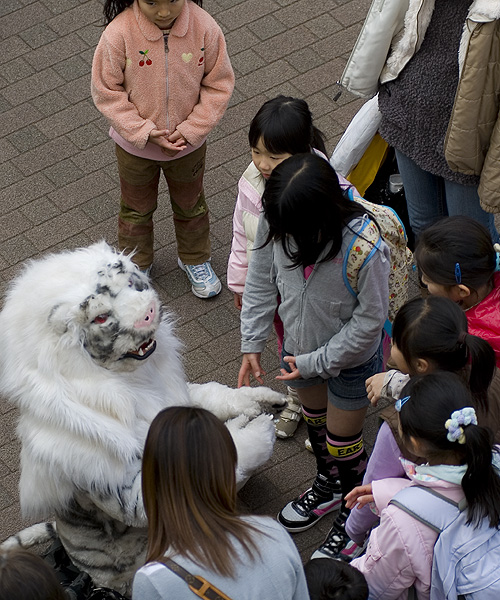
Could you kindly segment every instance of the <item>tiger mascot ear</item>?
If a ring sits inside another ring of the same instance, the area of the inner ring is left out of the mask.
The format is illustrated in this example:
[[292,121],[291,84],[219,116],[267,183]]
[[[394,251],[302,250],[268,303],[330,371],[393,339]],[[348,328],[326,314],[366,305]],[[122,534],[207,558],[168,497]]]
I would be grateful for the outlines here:
[[62,303],[54,306],[51,311],[48,318],[48,322],[50,326],[57,335],[62,336],[68,332],[70,327],[70,323],[75,319],[75,307],[68,303]]

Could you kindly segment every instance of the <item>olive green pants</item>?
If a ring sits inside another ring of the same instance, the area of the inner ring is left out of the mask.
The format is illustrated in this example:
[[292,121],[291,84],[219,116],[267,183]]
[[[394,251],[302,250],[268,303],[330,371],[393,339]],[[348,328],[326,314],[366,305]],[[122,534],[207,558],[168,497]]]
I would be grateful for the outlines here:
[[142,158],[130,154],[116,144],[116,148],[121,190],[121,198],[118,225],[118,241],[120,250],[131,252],[135,250],[133,260],[142,270],[147,268],[153,263],[154,245],[153,215],[157,207],[160,174],[162,170],[168,187],[173,214],[178,256],[185,264],[201,264],[210,258],[209,217],[203,187],[203,178],[205,166],[206,142],[198,149],[178,159],[167,161],[159,161]]

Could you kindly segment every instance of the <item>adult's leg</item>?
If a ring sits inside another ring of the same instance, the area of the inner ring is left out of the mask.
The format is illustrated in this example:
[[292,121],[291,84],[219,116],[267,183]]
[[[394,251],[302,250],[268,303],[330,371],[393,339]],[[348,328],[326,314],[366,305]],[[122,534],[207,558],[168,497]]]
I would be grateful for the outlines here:
[[153,225],[153,214],[157,206],[159,176],[160,170],[157,162],[131,155],[117,145],[115,149],[118,163],[121,191],[121,197],[118,224],[118,241],[119,249],[128,252],[136,251],[133,258],[134,262],[142,269],[146,269],[153,263],[153,246],[154,242]]
[[441,217],[447,216],[447,212],[443,180],[422,169],[412,160],[396,149],[396,158],[403,181],[410,223],[416,239],[422,231]]
[[444,180],[445,195],[447,207],[447,211],[450,216],[461,215],[470,217],[478,221],[486,227],[490,232],[493,242],[496,243],[500,242],[498,232],[495,226],[494,215],[483,210],[480,205],[480,201],[476,186],[465,185],[452,181]]
[[163,169],[168,186],[174,217],[173,217],[177,243],[178,255],[182,262],[187,265],[199,265],[209,260],[211,252],[209,234],[209,214],[203,187],[203,178],[205,167],[206,144],[203,144],[200,148],[178,159],[164,163]]

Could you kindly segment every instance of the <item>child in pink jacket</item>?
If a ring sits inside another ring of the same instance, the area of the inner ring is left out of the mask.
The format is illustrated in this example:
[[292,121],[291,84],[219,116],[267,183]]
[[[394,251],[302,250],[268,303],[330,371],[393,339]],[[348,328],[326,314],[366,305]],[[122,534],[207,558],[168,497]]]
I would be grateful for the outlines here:
[[[228,287],[233,292],[235,306],[241,311],[244,287],[260,214],[262,210],[262,198],[266,181],[276,166],[294,154],[309,152],[314,152],[327,160],[322,132],[313,125],[312,115],[305,100],[281,95],[264,103],[252,120],[249,130],[249,140],[252,156],[252,160],[240,179],[238,185],[238,194],[233,217],[233,237],[227,272]],[[281,438],[293,437],[301,417],[301,406],[295,391],[288,387],[288,404],[276,424],[276,435]],[[283,337],[283,326],[276,312],[274,324],[278,339],[278,350],[280,354]],[[338,178],[343,190],[353,186],[339,174]]]
[[110,135],[115,142],[121,188],[121,201],[118,229],[119,248],[128,252],[135,251],[134,259],[141,269],[148,270],[153,262],[153,214],[157,205],[159,177],[162,170],[167,182],[174,216],[179,266],[186,272],[195,296],[206,298],[220,293],[221,285],[210,264],[209,217],[203,189],[203,177],[205,165],[206,137],[224,114],[234,86],[234,77],[221,28],[202,8],[200,0],[105,0],[104,7],[106,26],[95,52],[92,69],[92,94],[95,105],[111,124]]
[[437,536],[435,531],[389,501],[400,489],[416,484],[431,488],[454,501],[467,500],[467,515],[473,527],[487,519],[491,527],[496,527],[500,519],[500,478],[498,472],[498,455],[491,430],[478,425],[472,397],[459,375],[447,372],[437,372],[426,375],[412,377],[403,390],[403,397],[396,404],[402,438],[409,451],[426,459],[426,464],[415,464],[402,458],[402,464],[409,479],[401,478],[379,480],[355,489],[345,497],[349,507],[370,502],[381,516],[380,525],[372,531],[365,555],[352,561],[351,565],[358,569],[365,575],[370,591],[369,600],[402,600],[407,598],[408,588],[415,586],[419,600],[429,600],[433,552]]

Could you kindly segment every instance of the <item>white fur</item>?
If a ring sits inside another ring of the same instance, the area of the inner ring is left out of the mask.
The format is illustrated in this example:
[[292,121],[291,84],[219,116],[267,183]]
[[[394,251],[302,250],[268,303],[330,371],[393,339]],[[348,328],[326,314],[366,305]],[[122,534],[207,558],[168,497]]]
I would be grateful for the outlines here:
[[[282,396],[266,388],[234,390],[216,383],[187,386],[180,356],[180,343],[173,332],[172,319],[161,307],[157,294],[129,258],[118,254],[103,242],[84,249],[52,255],[30,263],[12,284],[0,316],[3,349],[0,355],[0,392],[20,407],[19,433],[22,442],[20,493],[23,514],[33,517],[62,516],[75,502],[86,510],[93,505],[99,512],[99,522],[108,517],[127,526],[139,527],[145,525],[140,486],[140,459],[149,424],[160,409],[175,405],[195,405],[207,408],[228,424],[238,450],[238,478],[240,485],[271,456],[274,439],[273,422],[261,413],[285,402]],[[146,360],[122,357],[129,350],[136,351],[151,338],[156,339],[156,350]],[[58,522],[58,529],[63,540],[67,526]]]

